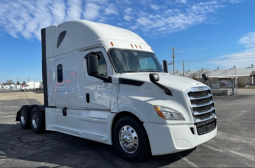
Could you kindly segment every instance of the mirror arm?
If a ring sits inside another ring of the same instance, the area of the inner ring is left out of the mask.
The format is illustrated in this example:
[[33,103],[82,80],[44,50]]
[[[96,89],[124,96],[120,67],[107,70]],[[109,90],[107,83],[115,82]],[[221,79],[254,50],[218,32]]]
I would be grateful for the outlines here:
[[104,81],[106,83],[112,83],[112,78],[110,77],[106,77],[98,75],[92,75],[95,77],[99,79]]
[[164,93],[170,96],[172,96],[172,93],[169,89],[162,85],[157,82],[151,82],[153,83],[159,87],[166,92]]
[[172,92],[170,91],[171,90],[157,82],[150,79],[150,81],[156,85],[163,90],[164,90],[165,94],[166,94],[170,96],[172,96]]

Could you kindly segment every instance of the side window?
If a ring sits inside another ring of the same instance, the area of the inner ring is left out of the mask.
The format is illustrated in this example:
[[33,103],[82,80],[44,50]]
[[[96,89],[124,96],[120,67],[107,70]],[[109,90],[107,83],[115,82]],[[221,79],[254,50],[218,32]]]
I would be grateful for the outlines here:
[[66,34],[66,31],[64,31],[60,33],[58,37],[57,45],[57,49],[59,47],[63,40]]
[[57,75],[58,83],[61,83],[63,80],[63,71],[62,64],[59,64],[57,67]]
[[106,62],[102,53],[100,51],[98,54],[97,52],[98,58],[98,75],[105,76],[107,75],[107,71]]

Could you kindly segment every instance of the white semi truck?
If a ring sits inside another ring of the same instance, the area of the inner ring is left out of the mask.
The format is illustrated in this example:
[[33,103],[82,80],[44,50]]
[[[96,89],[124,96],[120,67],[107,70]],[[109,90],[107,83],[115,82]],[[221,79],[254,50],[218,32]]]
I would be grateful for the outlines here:
[[200,82],[179,76],[170,75],[167,71],[167,64],[165,60],[162,67],[150,46],[138,35],[128,30],[104,24],[81,20],[76,20],[50,26],[41,30],[42,40],[42,64],[44,95],[44,105],[24,105],[17,113],[16,119],[24,129],[32,128],[35,133],[40,133],[44,130],[56,131],[79,137],[88,139],[115,146],[119,155],[128,160],[141,161],[149,155],[160,155],[178,152],[190,149],[213,138],[217,132],[214,102],[210,88]]
[[41,91],[43,88],[43,83],[41,82],[30,81],[24,86],[22,86],[20,90],[23,91],[33,90],[34,91]]

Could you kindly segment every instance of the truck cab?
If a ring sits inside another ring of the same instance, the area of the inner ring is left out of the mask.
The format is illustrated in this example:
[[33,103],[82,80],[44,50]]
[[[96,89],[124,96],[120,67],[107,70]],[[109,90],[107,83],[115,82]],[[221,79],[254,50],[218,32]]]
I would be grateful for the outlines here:
[[[215,109],[211,89],[202,83],[188,78],[168,74],[166,66],[162,67],[151,47],[138,35],[128,30],[104,24],[81,20],[74,20],[42,29],[42,58],[44,94],[44,106],[38,110],[42,116],[42,123],[35,119],[36,110],[30,109],[28,121],[35,132],[40,132],[38,124],[45,123],[46,130],[56,131],[88,139],[115,146],[117,152],[125,159],[137,161],[144,160],[149,154],[156,155],[167,154],[191,149],[213,138],[217,132]],[[18,120],[22,120],[27,113],[20,110],[17,116]]]

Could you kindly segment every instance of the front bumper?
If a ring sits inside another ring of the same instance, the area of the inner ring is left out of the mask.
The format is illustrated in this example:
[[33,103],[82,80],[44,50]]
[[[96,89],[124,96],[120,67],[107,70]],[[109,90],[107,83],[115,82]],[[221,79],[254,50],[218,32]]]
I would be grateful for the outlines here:
[[[147,132],[150,144],[152,155],[160,155],[173,153],[182,151],[194,148],[194,147],[211,139],[216,136],[217,132],[217,125],[215,129],[208,133],[202,135],[198,135],[196,126],[194,124],[186,125],[176,125],[164,124],[148,123],[144,123],[144,126]],[[194,134],[192,133],[191,128],[193,128],[194,132]]]

